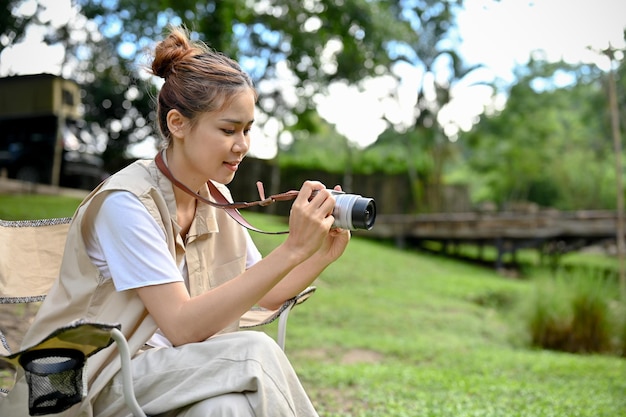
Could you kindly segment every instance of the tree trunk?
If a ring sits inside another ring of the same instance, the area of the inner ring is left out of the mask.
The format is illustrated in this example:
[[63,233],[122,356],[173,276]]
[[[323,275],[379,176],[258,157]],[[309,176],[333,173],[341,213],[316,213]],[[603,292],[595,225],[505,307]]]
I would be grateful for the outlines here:
[[[626,248],[624,232],[624,200],[623,177],[621,135],[619,121],[619,112],[617,98],[616,85],[613,67],[609,71],[609,83],[608,87],[609,93],[609,99],[612,127],[612,132],[615,156],[616,183],[617,207],[617,232],[616,236],[617,244],[617,252],[619,263],[620,293],[623,300],[626,300],[626,285],[625,254]],[[613,65],[613,60],[612,51],[607,52],[611,61],[611,68]]]

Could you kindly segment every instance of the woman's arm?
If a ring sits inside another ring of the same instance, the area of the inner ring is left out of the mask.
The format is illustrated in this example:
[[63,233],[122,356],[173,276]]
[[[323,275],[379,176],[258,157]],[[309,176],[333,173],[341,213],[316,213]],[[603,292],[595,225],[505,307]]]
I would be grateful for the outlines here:
[[348,230],[338,229],[331,229],[327,237],[322,245],[316,253],[294,268],[258,302],[260,306],[270,309],[278,309],[287,300],[297,295],[311,284],[328,266],[342,255],[350,239],[351,235]]
[[265,258],[237,277],[196,297],[191,298],[183,282],[178,282],[137,288],[137,293],[163,333],[174,346],[205,340],[239,318],[254,305],[268,291],[299,263],[298,257],[285,247],[279,247]]
[[[296,296],[313,282],[326,268],[329,265],[340,257],[344,252],[351,237],[350,231],[336,228],[331,228],[324,241],[316,253],[293,269],[290,273],[266,294],[259,302],[260,306],[270,309],[278,309],[287,300]],[[338,191],[342,190],[338,184],[334,189]]]
[[334,200],[328,192],[319,192],[310,202],[308,199],[314,189],[323,189],[322,183],[306,181],[293,204],[289,221],[290,232],[286,240],[266,257],[234,279],[197,297],[190,297],[183,283],[177,282],[138,288],[137,292],[165,336],[175,345],[205,340],[239,318],[296,268],[310,258],[326,245],[331,227],[334,219],[330,215],[334,206]]

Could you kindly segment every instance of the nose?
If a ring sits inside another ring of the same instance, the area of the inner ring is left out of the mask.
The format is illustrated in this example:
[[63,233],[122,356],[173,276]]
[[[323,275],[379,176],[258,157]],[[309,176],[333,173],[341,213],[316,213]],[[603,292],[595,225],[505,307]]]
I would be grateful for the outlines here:
[[248,151],[250,146],[250,140],[249,135],[247,135],[243,132],[241,132],[237,134],[237,137],[235,142],[234,142],[232,150],[236,153],[247,154]]

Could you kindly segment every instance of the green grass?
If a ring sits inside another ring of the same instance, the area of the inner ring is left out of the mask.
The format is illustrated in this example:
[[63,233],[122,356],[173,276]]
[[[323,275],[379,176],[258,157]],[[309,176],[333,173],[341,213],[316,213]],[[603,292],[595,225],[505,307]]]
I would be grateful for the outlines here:
[[7,220],[26,220],[56,217],[68,217],[73,215],[81,200],[73,197],[45,195],[21,194],[0,194],[0,219]]
[[[290,320],[287,342],[287,352],[322,415],[326,417],[351,416],[409,416],[413,417],[516,416],[626,416],[626,360],[611,356],[577,355],[528,349],[529,336],[526,332],[525,308],[534,291],[532,279],[512,280],[501,277],[490,270],[420,253],[398,250],[392,247],[360,238],[354,238],[344,256],[324,272],[316,283],[318,291],[310,301],[294,310]],[[252,235],[263,252],[267,252],[285,237]],[[268,219],[249,214],[247,218],[263,227],[276,227]]]
[[[607,417],[626,416],[626,360],[607,355],[578,355],[529,349],[524,315],[526,302],[532,298],[534,289],[532,278],[521,280],[506,279],[490,270],[412,251],[401,251],[389,245],[354,237],[344,256],[324,272],[315,283],[319,290],[310,300],[295,309],[290,317],[287,338],[287,353],[322,417],[352,416],[357,417],[513,417],[518,416]],[[253,225],[270,230],[284,230],[285,226],[281,219],[254,213],[244,213]],[[262,253],[267,253],[286,237],[252,233]],[[76,205],[68,204],[69,213],[55,215],[71,215]],[[264,330],[275,335],[275,324]],[[0,207],[10,200],[1,199]]]

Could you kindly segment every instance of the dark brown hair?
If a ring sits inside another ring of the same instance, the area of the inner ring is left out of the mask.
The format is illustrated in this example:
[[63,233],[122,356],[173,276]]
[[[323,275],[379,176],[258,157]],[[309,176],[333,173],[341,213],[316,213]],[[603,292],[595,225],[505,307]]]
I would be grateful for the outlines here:
[[151,71],[155,75],[164,79],[165,81],[159,92],[157,110],[159,128],[163,137],[168,144],[172,138],[167,125],[167,115],[170,110],[176,109],[194,124],[201,113],[222,110],[234,95],[245,89],[251,89],[254,93],[256,99],[256,91],[250,78],[241,68],[237,62],[221,53],[214,51],[204,43],[191,41],[188,32],[182,27],[170,27],[168,36],[156,45]]

